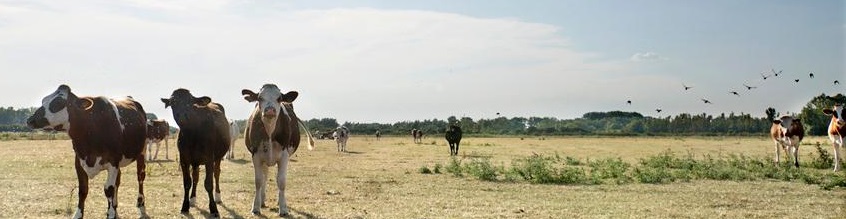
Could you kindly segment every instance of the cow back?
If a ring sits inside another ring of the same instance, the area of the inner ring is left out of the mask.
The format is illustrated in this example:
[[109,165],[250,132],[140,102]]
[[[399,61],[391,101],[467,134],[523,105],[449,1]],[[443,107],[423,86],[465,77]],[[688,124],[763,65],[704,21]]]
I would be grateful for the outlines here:
[[194,164],[202,164],[208,161],[214,161],[221,160],[229,149],[231,143],[229,131],[229,124],[227,120],[222,106],[216,103],[210,103],[205,106],[195,106],[191,111],[193,121],[189,122],[184,126],[180,125],[177,144],[180,152],[180,159],[184,159],[188,162]]
[[118,163],[124,158],[134,159],[142,153],[145,146],[146,136],[146,113],[139,103],[129,98],[121,99],[110,99],[103,97],[81,97],[92,101],[92,106],[85,108],[74,106],[69,107],[70,121],[72,125],[68,132],[72,140],[74,149],[77,155],[88,160],[95,160],[88,158],[102,157],[110,162]]

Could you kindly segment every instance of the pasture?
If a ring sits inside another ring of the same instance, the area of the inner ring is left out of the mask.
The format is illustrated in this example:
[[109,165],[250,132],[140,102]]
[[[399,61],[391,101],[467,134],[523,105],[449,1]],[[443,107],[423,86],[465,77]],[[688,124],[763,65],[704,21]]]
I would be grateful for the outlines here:
[[[429,136],[423,139],[423,144],[414,144],[411,137],[384,137],[377,142],[372,136],[353,136],[348,143],[349,153],[336,153],[335,142],[330,140],[316,140],[316,149],[310,152],[302,145],[289,165],[287,195],[291,218],[631,218],[657,217],[736,218],[846,218],[846,189],[841,187],[828,190],[804,183],[773,180],[731,181],[697,180],[664,184],[578,185],[548,185],[523,182],[488,182],[469,177],[455,177],[449,174],[422,174],[417,171],[422,166],[445,165],[450,162],[446,141],[440,136]],[[459,159],[486,158],[494,164],[507,166],[512,160],[538,154],[557,154],[583,159],[619,158],[634,165],[639,159],[671,150],[676,154],[713,155],[741,154],[756,157],[773,157],[773,143],[765,137],[668,137],[654,138],[642,137],[626,138],[622,137],[500,138],[470,138],[463,139]],[[68,140],[14,140],[0,142],[0,218],[68,218],[73,212],[77,196],[71,144]],[[148,163],[145,190],[148,214],[154,218],[204,218],[208,216],[207,207],[208,200],[201,186],[198,190],[197,207],[192,207],[188,215],[179,214],[182,195],[182,183],[177,161],[171,160]],[[223,218],[266,218],[249,213],[254,194],[253,169],[242,138],[235,145],[236,160],[222,162],[221,185],[223,204],[218,206]],[[137,211],[134,206],[137,189],[134,164],[122,169],[118,214],[124,218],[137,218]],[[102,172],[92,180],[86,207],[86,216],[96,219],[105,215],[105,200],[102,187],[106,174]],[[276,196],[275,183],[271,178],[264,215],[274,219]],[[816,152],[813,146],[802,145],[800,153],[807,162]],[[821,142],[825,150],[832,150],[826,138],[809,136],[803,143]],[[175,141],[171,140],[170,155],[177,154]]]

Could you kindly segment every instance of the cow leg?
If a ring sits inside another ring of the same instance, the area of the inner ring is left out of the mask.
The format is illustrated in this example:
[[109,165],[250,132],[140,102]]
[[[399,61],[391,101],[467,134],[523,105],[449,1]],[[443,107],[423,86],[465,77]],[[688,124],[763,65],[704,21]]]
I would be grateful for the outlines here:
[[280,217],[284,217],[288,215],[288,211],[286,203],[285,192],[286,187],[287,169],[288,162],[289,156],[288,149],[282,151],[281,158],[277,166],[278,170],[277,171],[277,177],[276,181],[278,189],[278,201],[279,213],[278,211]]
[[843,140],[842,136],[838,136],[836,139],[832,137],[833,146],[834,152],[834,170],[835,172],[839,170],[840,170],[840,148],[843,147]]
[[775,163],[778,165],[780,162],[780,153],[782,149],[780,146],[780,143],[777,141],[775,141]]
[[157,160],[158,155],[160,148],[161,141],[157,142],[156,143],[156,150],[154,158],[155,159]]
[[251,210],[253,214],[259,215],[261,211],[261,208],[264,204],[264,192],[266,183],[267,175],[266,177],[267,171],[267,166],[260,162],[259,156],[253,155],[253,163],[255,175],[255,186],[256,192],[253,205]]
[[169,160],[169,151],[168,153],[169,149],[168,142],[168,138],[167,135],[164,139],[166,148],[165,151],[165,160]]
[[145,158],[148,160],[152,160],[152,151],[151,144],[152,144],[148,139],[146,143],[145,142],[145,147],[146,153]]
[[459,150],[460,140],[458,141],[456,141],[455,146],[455,155],[458,155]]
[[215,201],[214,192],[214,175],[218,168],[214,165],[218,162],[210,161],[206,163],[204,186],[205,190],[207,191],[209,203],[209,210],[212,218],[219,218],[219,212],[217,208],[217,205]]
[[193,181],[192,182],[191,193],[189,201],[191,206],[196,206],[196,193],[197,187],[199,180],[199,165],[192,165],[191,168],[191,176]]
[[797,141],[795,145],[791,147],[791,151],[794,159],[794,166],[797,168],[799,168],[799,159],[798,155],[799,149],[799,145]]
[[116,210],[117,206],[117,196],[118,188],[120,183],[119,178],[120,180],[120,170],[118,167],[110,166],[107,169],[108,175],[104,187],[104,191],[107,201],[107,218],[117,218],[117,214]]
[[139,211],[140,218],[148,218],[148,215],[146,213],[145,205],[144,186],[144,181],[146,177],[146,162],[143,158],[143,155],[140,155],[141,158],[136,160],[137,172],[137,177],[138,183],[139,193],[136,206]]
[[222,203],[222,198],[220,192],[220,186],[219,179],[221,171],[221,166],[220,168],[221,161],[215,161],[215,167],[216,167],[214,171],[215,191],[214,201],[217,203]]
[[190,205],[189,202],[189,192],[191,188],[193,182],[191,178],[190,169],[190,165],[184,161],[183,161],[179,163],[182,171],[183,181],[183,185],[184,193],[182,206],[181,211],[182,214],[188,213]]
[[78,180],[78,186],[79,184],[78,193],[78,203],[76,211],[73,217],[75,219],[83,218],[84,215],[85,201],[87,197],[89,188],[88,186],[89,182],[88,180],[89,178],[87,174],[84,170],[81,165],[81,160],[78,156],[75,160],[75,168]]

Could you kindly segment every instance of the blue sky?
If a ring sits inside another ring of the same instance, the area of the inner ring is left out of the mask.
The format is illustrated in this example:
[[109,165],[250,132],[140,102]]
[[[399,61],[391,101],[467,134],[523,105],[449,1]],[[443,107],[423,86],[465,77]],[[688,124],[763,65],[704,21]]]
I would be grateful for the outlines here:
[[[797,112],[811,97],[824,93],[843,93],[845,85],[833,86],[834,79],[846,82],[846,43],[846,4],[842,1],[368,1],[249,1],[227,0],[191,1],[0,1],[0,93],[0,106],[26,107],[40,104],[41,98],[65,82],[79,95],[134,96],[150,111],[168,119],[171,116],[158,100],[177,88],[187,88],[225,105],[229,119],[245,119],[253,105],[240,98],[241,88],[259,89],[263,83],[276,83],[283,89],[300,91],[295,107],[302,118],[334,117],[340,121],[382,122],[466,116],[491,119],[498,112],[505,116],[549,116],[570,119],[591,111],[632,110],[651,116],[666,116],[681,113],[751,113],[760,117],[767,106],[783,112]],[[770,69],[783,70],[783,75],[763,80],[761,74],[771,74]],[[747,91],[743,84],[759,87]],[[682,84],[695,87],[684,92]],[[702,97],[715,103],[702,104]]]

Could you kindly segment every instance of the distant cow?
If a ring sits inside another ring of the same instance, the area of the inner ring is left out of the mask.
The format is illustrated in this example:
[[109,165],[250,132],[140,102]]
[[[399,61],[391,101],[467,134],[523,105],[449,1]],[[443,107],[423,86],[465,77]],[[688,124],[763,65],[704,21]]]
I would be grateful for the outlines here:
[[67,132],[71,139],[75,156],[74,164],[79,185],[77,210],[73,218],[84,218],[85,201],[89,190],[89,179],[94,178],[101,170],[106,170],[108,174],[104,188],[107,204],[106,218],[117,218],[117,194],[120,183],[120,167],[124,167],[133,162],[136,163],[139,192],[136,205],[142,218],[146,218],[144,188],[143,183],[146,176],[144,151],[146,134],[146,114],[141,105],[131,98],[113,99],[102,97],[77,97],[67,85],[60,85],[57,90],[42,99],[42,106],[38,108],[34,114],[27,119],[27,125],[34,129],[49,129]]
[[256,192],[252,209],[252,214],[260,214],[261,208],[264,204],[267,178],[267,168],[272,165],[277,167],[276,183],[278,188],[278,216],[288,216],[285,194],[288,161],[290,156],[294,154],[300,144],[300,133],[298,125],[303,127],[308,139],[308,149],[313,150],[314,142],[308,128],[295,114],[292,103],[298,96],[298,92],[292,91],[283,94],[275,84],[264,84],[258,94],[248,89],[243,89],[242,94],[247,102],[257,102],[249,118],[245,134],[245,143],[252,156],[252,161],[255,171]]
[[228,152],[226,156],[227,159],[235,159],[234,152],[234,148],[236,140],[239,138],[240,132],[240,126],[235,121],[231,121],[229,122],[230,130],[230,147]]
[[412,136],[414,140],[414,143],[418,143],[416,144],[422,143],[423,132],[422,130],[414,129],[412,131]]
[[[170,97],[161,99],[166,108],[171,107],[174,119],[179,127],[178,144],[180,168],[182,172],[184,193],[181,213],[189,212],[190,203],[194,203],[199,175],[199,165],[206,165],[204,186],[208,194],[209,206],[209,213],[216,218],[220,216],[215,202],[221,202],[219,180],[221,160],[229,149],[231,143],[228,123],[223,106],[217,103],[212,102],[211,98],[205,96],[201,97],[194,97],[189,90],[180,88],[172,92]],[[191,190],[190,199],[189,190]]]
[[838,171],[840,168],[840,148],[844,148],[844,143],[843,139],[846,134],[846,114],[842,105],[838,104],[832,109],[824,109],[823,112],[827,115],[831,116],[831,120],[828,129],[828,134],[829,138],[832,143],[834,151],[834,171]]
[[458,155],[459,147],[460,142],[462,137],[462,131],[460,127],[456,125],[449,125],[448,129],[446,130],[445,137],[448,142],[450,149],[450,156],[453,156]]
[[337,144],[337,148],[338,152],[347,152],[346,147],[347,142],[350,136],[350,131],[347,127],[343,126],[338,126],[340,127],[337,127],[333,134],[333,138],[334,138]]
[[[163,120],[148,120],[147,123],[147,160],[153,160],[157,159],[161,141],[164,140],[166,149],[165,150],[165,159],[169,161],[169,148],[168,139],[170,132],[170,127],[167,121]],[[152,151],[152,146],[154,144],[156,145],[155,154]]]
[[799,145],[804,136],[804,128],[800,119],[789,116],[782,116],[774,121],[771,130],[771,136],[775,144],[775,162],[780,163],[780,149],[785,151],[785,154],[792,154],[794,163],[794,166],[799,167],[798,154],[799,156]]
[[376,138],[377,141],[381,139],[381,134],[380,130],[377,130],[375,134]]

